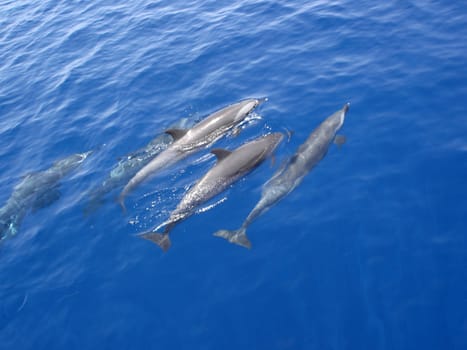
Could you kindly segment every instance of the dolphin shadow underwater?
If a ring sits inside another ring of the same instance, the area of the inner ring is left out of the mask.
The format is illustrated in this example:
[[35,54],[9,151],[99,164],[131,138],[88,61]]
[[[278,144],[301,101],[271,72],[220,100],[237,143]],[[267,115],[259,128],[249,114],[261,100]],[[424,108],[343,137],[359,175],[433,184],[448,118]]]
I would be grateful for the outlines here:
[[301,183],[303,179],[326,155],[330,146],[333,141],[340,146],[345,142],[345,137],[336,134],[342,127],[350,105],[348,102],[338,111],[327,118],[315,129],[311,133],[307,139],[298,149],[294,155],[290,158],[285,167],[279,170],[264,184],[261,197],[257,204],[247,217],[240,228],[235,230],[218,230],[213,236],[221,237],[232,243],[242,246],[246,248],[251,248],[251,243],[246,234],[247,227],[254,221],[291,192]]
[[71,155],[61,160],[57,161],[48,169],[43,171],[31,173],[25,176],[20,183],[15,186],[11,195],[4,206],[0,210],[0,242],[9,237],[16,235],[24,218],[30,211],[34,212],[50,205],[59,199],[61,194],[59,189],[60,185],[60,180],[77,168],[93,151],[84,153]]

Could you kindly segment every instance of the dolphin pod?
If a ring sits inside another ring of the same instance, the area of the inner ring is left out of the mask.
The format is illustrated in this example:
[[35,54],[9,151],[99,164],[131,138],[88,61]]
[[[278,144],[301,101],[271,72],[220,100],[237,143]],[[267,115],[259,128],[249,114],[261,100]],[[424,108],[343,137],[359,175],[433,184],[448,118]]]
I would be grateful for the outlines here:
[[248,248],[252,246],[246,234],[247,227],[258,217],[296,188],[302,181],[305,176],[324,158],[333,140],[339,144],[343,143],[343,137],[336,137],[336,134],[342,126],[347,112],[349,108],[348,102],[344,107],[327,118],[315,129],[311,133],[307,139],[290,159],[284,168],[275,173],[269,181],[264,185],[261,198],[257,204],[247,217],[240,228],[236,230],[219,230],[213,235],[224,238],[230,242]]
[[147,178],[157,172],[185,158],[204,147],[208,147],[225,134],[241,123],[263,100],[258,99],[247,99],[228,106],[210,115],[189,129],[170,129],[165,131],[174,138],[174,142],[165,150],[159,154],[133,176],[123,189],[118,200],[123,210],[125,211],[124,198]]
[[20,183],[16,185],[10,197],[2,208],[0,208],[0,240],[16,235],[23,219],[29,211],[34,211],[46,207],[59,199],[60,195],[59,187],[61,179],[79,166],[92,152],[90,152],[72,155],[56,162],[47,170],[26,175]]
[[[184,118],[175,124],[144,147],[122,159],[112,169],[102,184],[90,191],[90,200],[85,210],[92,211],[103,203],[105,195],[125,184],[118,198],[121,207],[125,210],[124,200],[127,195],[151,176],[193,154],[210,146],[229,132],[236,135],[247,118],[257,106],[268,99],[249,98],[235,103],[216,111],[192,126]],[[163,251],[167,251],[171,246],[169,235],[176,225],[195,213],[198,208],[257,167],[272,154],[283,139],[282,133],[267,133],[231,151],[224,149],[212,149],[211,153],[217,157],[216,164],[201,177],[186,193],[166,221],[150,230],[136,235],[157,244]],[[327,118],[311,132],[307,139],[281,169],[276,172],[263,186],[261,197],[238,230],[219,230],[213,234],[239,246],[251,248],[251,243],[246,234],[249,225],[297,187],[308,173],[326,156],[332,142],[341,144],[345,141],[344,137],[336,134],[343,125],[349,106],[348,102],[339,110]],[[78,167],[93,151],[75,154],[54,163],[49,169],[26,175],[15,188],[4,206],[0,208],[0,242],[17,233],[24,217],[30,212],[47,206],[56,201],[60,196],[59,188],[61,179]]]

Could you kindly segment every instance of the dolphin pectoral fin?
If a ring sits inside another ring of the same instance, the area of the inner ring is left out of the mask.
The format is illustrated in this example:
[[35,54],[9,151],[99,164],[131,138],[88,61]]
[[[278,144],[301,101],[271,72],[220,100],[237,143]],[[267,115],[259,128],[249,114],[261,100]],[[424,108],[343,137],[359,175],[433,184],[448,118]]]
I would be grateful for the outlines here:
[[142,238],[150,241],[156,244],[165,252],[171,247],[171,242],[168,234],[164,233],[163,234],[154,232],[145,232],[147,233],[138,234],[138,236]]
[[346,137],[343,135],[336,135],[334,139],[334,143],[340,148],[346,141]]
[[248,238],[246,234],[246,229],[244,228],[239,228],[241,229],[233,230],[220,230],[214,233],[214,236],[219,237],[221,237],[227,240],[231,243],[250,249],[251,247],[251,243]]
[[186,129],[172,128],[167,130],[166,129],[165,133],[168,134],[176,141],[183,137],[187,132],[187,130]]

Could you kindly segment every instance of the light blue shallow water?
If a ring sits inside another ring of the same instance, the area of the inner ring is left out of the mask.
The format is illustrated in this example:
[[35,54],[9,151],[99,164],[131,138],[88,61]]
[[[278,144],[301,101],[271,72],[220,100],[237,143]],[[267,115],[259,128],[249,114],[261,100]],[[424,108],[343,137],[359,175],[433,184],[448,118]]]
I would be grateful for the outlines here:
[[[61,181],[61,198],[49,206],[26,216],[17,235],[0,244],[0,349],[145,349],[467,349],[467,118],[467,7],[460,2],[396,1],[389,3],[338,1],[287,2],[253,1],[170,1],[49,1],[3,1],[0,5],[0,202],[5,203],[24,174],[47,169],[52,163],[73,153],[96,150],[79,168]],[[91,215],[82,215],[92,190],[101,184],[119,159],[142,147],[166,128],[186,117],[191,123],[226,105],[247,97],[269,97],[240,136],[223,139],[215,145],[232,149],[266,132],[292,130],[292,138],[278,148],[275,164],[266,163],[209,204],[217,204],[174,228],[172,249],[164,255],[156,246],[133,235],[165,220],[187,189],[215,163],[204,150],[138,188],[128,199],[128,213],[125,217],[114,201],[118,190],[107,195],[107,202]],[[294,192],[249,227],[253,249],[243,249],[211,235],[220,228],[237,228],[260,197],[261,186],[287,157],[291,155],[321,121],[348,101],[352,104],[342,132],[348,137],[343,148],[332,147],[325,158]]]

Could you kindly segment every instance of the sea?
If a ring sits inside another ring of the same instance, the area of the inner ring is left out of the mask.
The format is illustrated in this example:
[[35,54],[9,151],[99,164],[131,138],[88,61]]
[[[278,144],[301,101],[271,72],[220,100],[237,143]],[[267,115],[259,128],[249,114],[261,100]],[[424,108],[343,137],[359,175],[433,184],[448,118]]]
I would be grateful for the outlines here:
[[[60,179],[55,200],[27,208],[16,233],[0,241],[0,350],[79,349],[325,349],[467,349],[467,4],[463,1],[416,0],[372,1],[173,0],[169,1],[1,0],[0,5],[0,207],[5,205],[24,178],[51,168],[55,162],[76,153],[93,152],[77,168]],[[144,182],[126,198],[127,212],[123,213],[116,200],[124,182],[107,191],[90,211],[91,199],[120,164],[141,155],[151,141],[182,121],[194,124],[223,107],[247,98],[268,98],[248,118],[238,133],[232,133]],[[163,223],[187,191],[216,163],[211,148],[232,149],[270,132],[282,132],[285,138],[272,157],[200,208],[171,231],[172,246],[167,252],[137,235]],[[249,250],[212,235],[218,230],[238,228],[261,196],[262,185],[281,168],[320,123],[346,103],[351,105],[340,133],[346,137],[346,144],[330,147],[328,153],[295,190],[255,221],[247,230],[252,246]]]

